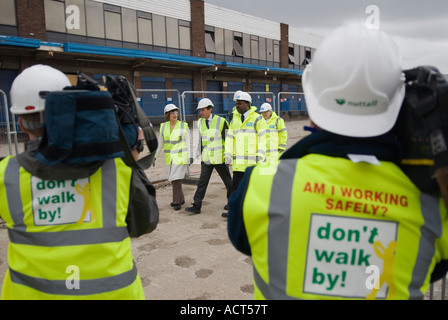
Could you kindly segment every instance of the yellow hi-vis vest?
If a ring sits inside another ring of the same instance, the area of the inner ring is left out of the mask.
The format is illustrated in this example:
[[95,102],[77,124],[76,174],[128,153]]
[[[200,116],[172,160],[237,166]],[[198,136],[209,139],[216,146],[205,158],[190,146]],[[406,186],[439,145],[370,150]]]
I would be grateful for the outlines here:
[[242,124],[241,120],[241,116],[236,109],[233,113],[233,118],[226,136],[225,143],[225,158],[232,158],[232,170],[237,171],[244,172],[247,167],[255,165],[258,162],[264,162],[266,155],[266,122],[262,116],[255,112],[256,108],[252,106],[249,113]]
[[254,269],[255,299],[422,299],[428,289],[430,277],[436,263],[448,258],[448,220],[447,211],[441,199],[421,192],[395,164],[381,161],[379,166],[364,162],[354,163],[347,159],[311,154],[302,158],[280,160],[276,173],[271,175],[267,164],[258,165],[252,170],[243,206],[243,218],[250,246]]
[[90,177],[72,180],[44,180],[32,175],[19,165],[16,158],[8,157],[0,163],[0,192],[1,216],[6,222],[10,241],[8,249],[8,269],[4,279],[1,298],[8,299],[144,299],[142,284],[133,260],[131,244],[126,225],[126,217],[128,209],[132,171],[121,159],[108,160]]
[[187,132],[188,128],[188,124],[184,122],[178,121],[174,127],[172,133],[170,127],[170,121],[163,123],[160,127],[160,133],[163,138],[164,148],[165,161],[166,165],[170,165],[172,163],[178,165],[188,164],[188,151],[186,137]]
[[202,147],[201,158],[202,161],[208,164],[220,164],[224,163],[224,143],[222,137],[222,131],[227,120],[217,115],[213,115],[212,120],[208,129],[206,123],[206,119],[201,118],[198,122],[199,131],[200,131]]
[[286,145],[288,136],[284,121],[281,117],[280,117],[272,110],[271,116],[266,122],[267,126],[266,151],[266,162],[271,163],[278,164],[278,159],[283,151],[286,149]]

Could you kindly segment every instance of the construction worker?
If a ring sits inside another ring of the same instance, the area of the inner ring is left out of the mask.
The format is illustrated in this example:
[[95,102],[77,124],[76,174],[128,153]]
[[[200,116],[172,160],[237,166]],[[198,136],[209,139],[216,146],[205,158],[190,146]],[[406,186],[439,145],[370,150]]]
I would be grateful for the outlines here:
[[[235,97],[236,105],[230,127],[227,133],[225,143],[225,160],[227,164],[232,163],[233,179],[230,194],[234,192],[242,178],[247,167],[252,166],[260,162],[265,161],[266,153],[266,122],[261,115],[256,112],[256,106],[251,106],[252,98],[247,92],[240,91]],[[224,212],[221,216],[227,217],[228,213]]]
[[188,167],[193,161],[191,154],[190,135],[188,123],[178,120],[179,116],[179,108],[175,105],[171,103],[164,106],[164,113],[166,121],[160,125],[159,147],[156,153],[156,158],[162,150],[164,151],[165,165],[165,176],[171,183],[173,191],[173,201],[170,205],[177,211],[180,210],[185,201],[182,185],[182,181],[185,177],[187,173]]
[[[9,156],[0,162],[0,216],[6,223],[10,241],[8,249],[8,268],[4,278],[1,299],[59,299],[144,299],[142,284],[132,257],[130,237],[150,232],[157,226],[158,213],[154,189],[143,172],[126,166],[121,158],[71,165],[62,162],[55,165],[42,164],[35,156],[42,142],[46,141],[45,129],[51,119],[44,115],[45,105],[40,93],[53,93],[71,85],[68,79],[62,72],[48,66],[36,65],[26,69],[16,77],[11,88],[11,112],[18,116],[19,127],[31,138],[26,145],[26,151],[14,157]],[[97,130],[98,142],[104,137]],[[137,229],[128,228],[133,224]]]
[[216,169],[226,187],[228,199],[232,180],[228,166],[224,162],[224,147],[225,135],[228,128],[228,123],[226,119],[212,113],[214,105],[210,99],[204,98],[199,101],[197,109],[199,110],[201,117],[198,122],[199,136],[200,141],[198,149],[198,154],[201,158],[201,172],[196,191],[193,200],[193,206],[185,208],[186,211],[198,214],[201,212],[202,203],[213,169]]
[[311,64],[304,70],[303,87],[307,101],[310,118],[320,128],[301,140],[282,155],[276,172],[267,174],[266,165],[258,165],[247,170],[239,189],[229,199],[228,233],[232,243],[239,251],[252,256],[254,268],[254,298],[259,299],[422,299],[427,291],[434,268],[448,258],[448,215],[442,199],[422,192],[417,188],[398,166],[401,158],[401,145],[390,132],[398,116],[405,94],[404,80],[396,45],[388,35],[380,30],[369,30],[363,25],[348,25],[335,30],[322,40]]
[[272,110],[272,106],[268,103],[263,103],[260,108],[260,113],[266,121],[267,127],[266,157],[267,162],[273,165],[277,165],[280,155],[285,151],[287,142],[288,134],[286,129],[284,120],[280,117]]

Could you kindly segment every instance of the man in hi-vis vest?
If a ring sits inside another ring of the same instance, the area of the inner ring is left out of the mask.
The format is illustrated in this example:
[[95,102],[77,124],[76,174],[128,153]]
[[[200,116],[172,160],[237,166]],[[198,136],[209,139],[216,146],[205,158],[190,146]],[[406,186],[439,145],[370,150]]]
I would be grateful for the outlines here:
[[[26,69],[16,77],[11,88],[11,112],[18,116],[19,126],[30,138],[23,153],[16,156],[9,156],[0,162],[0,216],[6,223],[10,242],[8,248],[8,268],[3,281],[1,299],[13,300],[112,299],[144,299],[143,287],[132,254],[130,237],[135,237],[154,231],[158,222],[158,209],[155,197],[155,190],[142,170],[131,168],[113,154],[104,160],[82,162],[75,165],[63,162],[52,165],[42,162],[37,156],[43,142],[48,142],[49,127],[55,120],[48,117],[49,109],[40,95],[44,91],[49,96],[71,95],[74,90],[60,91],[71,84],[62,72],[48,66],[37,65]],[[103,147],[103,154],[108,154],[102,140],[110,135],[118,137],[118,128],[112,97],[95,98],[95,110],[108,110],[109,118],[103,117],[108,130],[96,130],[96,135],[90,131],[86,133],[98,142],[92,152]],[[76,113],[81,113],[88,103],[81,104],[77,99]],[[54,109],[69,110],[61,104],[53,104]],[[73,99],[65,98],[68,105]],[[89,111],[92,116],[96,111]]]
[[448,258],[448,220],[447,211],[441,198],[421,192],[399,167],[401,159],[401,145],[390,132],[396,122],[405,94],[404,80],[396,44],[384,31],[367,29],[364,25],[349,25],[335,30],[322,40],[311,64],[307,66],[303,76],[303,87],[311,120],[321,129],[302,139],[282,155],[276,173],[266,169],[268,165],[258,165],[247,170],[240,187],[229,199],[228,233],[232,243],[239,251],[252,256],[254,277],[254,298],[259,299],[423,299],[436,266],[443,266]]
[[[260,114],[256,112],[256,106],[251,106],[252,98],[247,92],[240,91],[235,94],[234,99],[236,103],[229,129],[226,136],[225,145],[225,160],[227,164],[232,164],[232,169],[233,173],[232,184],[230,193],[232,194],[237,188],[244,175],[246,168],[265,161],[266,155],[266,122]],[[221,215],[226,218],[229,214],[225,212]]]
[[218,172],[226,188],[228,199],[232,180],[228,166],[224,161],[224,144],[226,131],[228,128],[228,123],[226,119],[212,113],[214,105],[209,98],[204,98],[199,101],[197,109],[199,110],[201,117],[198,122],[199,138],[198,150],[197,155],[201,157],[201,172],[196,191],[194,195],[192,206],[185,208],[186,211],[197,214],[201,213],[202,201],[205,195],[211,175],[214,168]]

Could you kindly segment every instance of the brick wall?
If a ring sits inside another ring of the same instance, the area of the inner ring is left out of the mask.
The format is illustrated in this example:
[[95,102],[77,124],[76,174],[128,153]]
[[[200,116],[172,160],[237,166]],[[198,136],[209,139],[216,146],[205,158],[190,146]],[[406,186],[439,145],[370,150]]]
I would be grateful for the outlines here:
[[288,68],[289,66],[289,57],[288,59],[289,51],[289,27],[287,24],[281,23],[280,26],[281,31],[280,50],[280,67],[284,68]]
[[22,37],[40,39],[46,41],[45,11],[44,4],[44,0],[16,0],[17,23],[18,27],[18,36]]
[[204,0],[190,0],[191,12],[191,30],[192,52],[193,57],[200,57],[205,58],[205,28],[204,5]]

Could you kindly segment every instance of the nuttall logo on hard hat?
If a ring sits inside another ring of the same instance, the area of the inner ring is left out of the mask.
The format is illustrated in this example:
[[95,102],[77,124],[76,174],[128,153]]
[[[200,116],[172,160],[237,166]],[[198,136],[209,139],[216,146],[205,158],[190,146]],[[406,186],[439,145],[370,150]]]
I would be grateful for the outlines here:
[[344,105],[346,101],[345,99],[335,99],[338,105]]
[[345,104],[347,104],[347,106],[362,107],[373,107],[378,105],[378,100],[375,99],[370,101],[347,101],[344,99],[335,99],[336,103],[341,106],[342,106]]

